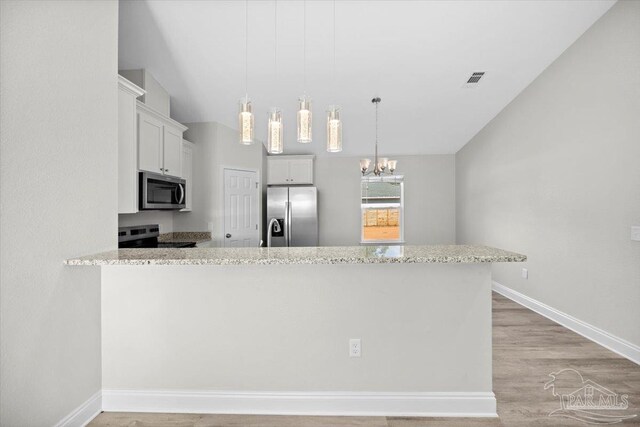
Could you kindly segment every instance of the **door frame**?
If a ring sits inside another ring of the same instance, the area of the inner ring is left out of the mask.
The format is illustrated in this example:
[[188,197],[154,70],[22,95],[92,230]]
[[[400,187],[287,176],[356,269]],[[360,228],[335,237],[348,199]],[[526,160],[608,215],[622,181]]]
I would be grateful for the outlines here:
[[257,239],[259,246],[262,240],[262,180],[260,169],[223,165],[221,165],[219,174],[221,186],[220,191],[220,195],[221,201],[220,205],[222,208],[220,217],[222,234],[221,236],[222,242],[220,246],[225,247],[225,241],[227,232],[225,228],[226,226],[226,196],[225,173],[226,170],[233,170],[243,172],[248,172],[255,173],[257,185],[256,192],[256,198],[258,206],[258,222]]

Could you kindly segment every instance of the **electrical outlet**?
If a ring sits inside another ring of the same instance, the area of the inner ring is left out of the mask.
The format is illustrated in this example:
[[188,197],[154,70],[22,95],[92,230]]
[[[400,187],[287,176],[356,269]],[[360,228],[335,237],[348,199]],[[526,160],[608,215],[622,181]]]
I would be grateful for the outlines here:
[[631,240],[636,241],[640,241],[640,226],[632,226],[631,229]]
[[522,278],[524,279],[528,279],[528,269],[526,268],[522,268],[521,273]]
[[350,339],[349,342],[349,357],[361,357],[361,339],[357,338],[359,339]]

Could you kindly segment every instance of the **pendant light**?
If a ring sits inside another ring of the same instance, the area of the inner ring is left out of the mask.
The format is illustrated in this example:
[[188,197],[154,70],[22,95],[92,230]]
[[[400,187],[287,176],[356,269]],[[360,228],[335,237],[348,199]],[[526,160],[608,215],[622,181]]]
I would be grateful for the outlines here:
[[397,166],[397,160],[390,160],[386,157],[378,158],[378,106],[381,101],[381,97],[374,97],[371,102],[375,104],[375,146],[374,153],[373,170],[368,172],[371,164],[371,159],[360,159],[360,169],[363,176],[368,175],[372,173],[376,176],[380,176],[386,173],[393,174]]
[[342,151],[342,124],[340,118],[340,112],[338,106],[330,106],[327,115],[327,151],[333,153]]
[[242,145],[250,145],[254,143],[254,119],[251,102],[248,96],[248,0],[245,0],[245,97],[239,101],[239,143]]
[[306,0],[304,0],[303,3],[303,96],[299,98],[298,102],[297,125],[297,141],[300,143],[312,143],[312,122],[311,99],[306,96]]
[[297,141],[304,144],[312,142],[312,122],[311,99],[304,95],[298,99],[297,127]]
[[[340,110],[338,106],[334,105],[329,107],[327,114],[327,151],[333,153],[342,151],[342,123],[340,117]],[[336,49],[336,34],[335,30],[336,24],[336,5],[335,0],[333,0],[333,78],[334,98],[335,96],[335,89]]]
[[268,152],[271,154],[281,154],[283,151],[283,132],[282,111],[275,107],[270,110],[268,118],[268,133],[267,138]]
[[[283,151],[283,139],[284,133],[282,117],[282,113],[280,109],[276,107],[272,107],[269,113],[268,120],[267,147],[268,154],[281,154]],[[275,0],[274,25],[274,86],[277,90],[277,10],[277,0]]]

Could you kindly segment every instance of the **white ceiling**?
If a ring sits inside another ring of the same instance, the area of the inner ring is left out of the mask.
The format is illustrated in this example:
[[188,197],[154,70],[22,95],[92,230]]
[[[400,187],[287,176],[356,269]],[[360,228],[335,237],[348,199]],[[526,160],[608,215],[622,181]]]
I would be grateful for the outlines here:
[[[374,108],[370,101],[373,96],[381,96],[379,133],[381,152],[388,155],[455,153],[614,4],[613,0],[524,1],[336,1],[336,78],[332,79],[333,49],[332,39],[333,1],[306,1],[307,65],[307,94],[313,98],[314,140],[309,146],[295,142],[296,99],[303,93],[303,1],[278,1],[277,82],[274,73],[274,2],[251,0],[249,6],[248,93],[254,104],[257,137],[265,140],[267,111],[272,105],[283,109],[285,124],[285,153],[310,153],[329,155],[325,150],[325,110],[329,104],[339,104],[342,109],[344,151],[339,155],[370,155],[373,150],[374,128]],[[119,69],[147,68],[172,95],[172,117],[181,122],[216,121],[237,129],[237,101],[244,96],[245,38],[245,1],[120,1]],[[472,71],[487,71],[476,89],[462,88]]]

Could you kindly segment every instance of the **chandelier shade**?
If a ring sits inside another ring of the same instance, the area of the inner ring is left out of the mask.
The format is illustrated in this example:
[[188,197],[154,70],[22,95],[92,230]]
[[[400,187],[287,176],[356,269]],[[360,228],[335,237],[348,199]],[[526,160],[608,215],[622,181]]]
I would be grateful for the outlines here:
[[370,165],[371,161],[370,159],[366,158],[360,160],[360,167],[363,174],[367,171]]

